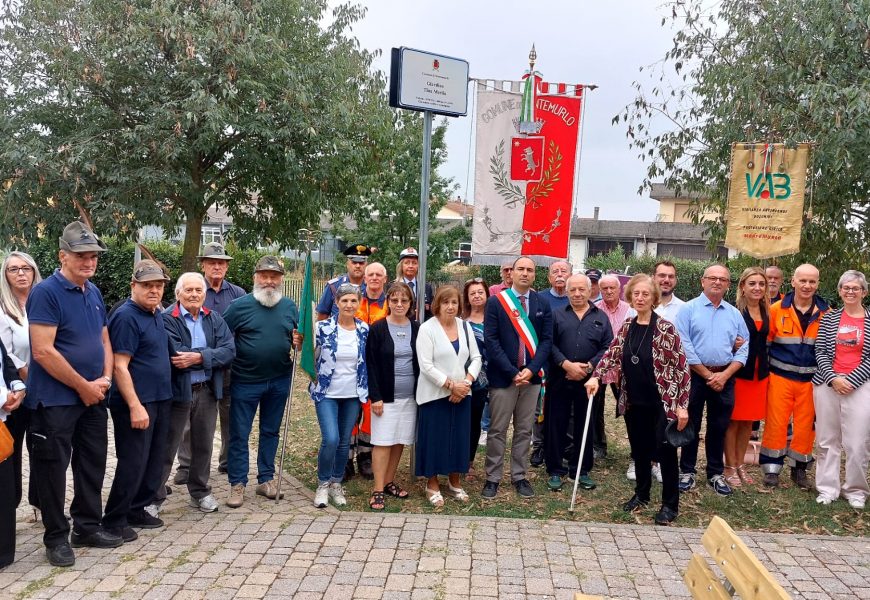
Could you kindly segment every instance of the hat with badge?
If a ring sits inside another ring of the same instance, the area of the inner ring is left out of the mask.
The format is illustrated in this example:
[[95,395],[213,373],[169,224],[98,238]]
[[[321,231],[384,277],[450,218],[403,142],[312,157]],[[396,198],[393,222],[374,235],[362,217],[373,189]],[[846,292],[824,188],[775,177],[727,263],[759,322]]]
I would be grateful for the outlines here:
[[79,221],[74,221],[65,227],[62,235],[59,239],[59,248],[63,250],[77,253],[92,252],[103,252],[107,250],[107,246],[85,224]]
[[260,258],[255,265],[255,272],[271,271],[283,274],[285,273],[283,262],[278,257],[271,255],[267,255]]
[[196,257],[199,259],[209,259],[224,260],[229,261],[234,259],[227,254],[224,245],[218,242],[211,242],[204,246],[201,254]]
[[419,259],[419,255],[416,249],[412,247],[409,247],[402,250],[399,257],[401,261],[406,258],[412,258]]
[[594,268],[590,268],[585,271],[585,274],[591,281],[596,282],[600,280],[602,276],[602,272],[598,269]]
[[133,269],[132,282],[142,283],[152,281],[159,281],[169,282],[170,279],[163,267],[153,260],[149,259],[144,259],[137,262]]
[[343,252],[352,262],[359,263],[365,263],[367,259],[372,253],[372,248],[364,244],[352,244],[346,248]]

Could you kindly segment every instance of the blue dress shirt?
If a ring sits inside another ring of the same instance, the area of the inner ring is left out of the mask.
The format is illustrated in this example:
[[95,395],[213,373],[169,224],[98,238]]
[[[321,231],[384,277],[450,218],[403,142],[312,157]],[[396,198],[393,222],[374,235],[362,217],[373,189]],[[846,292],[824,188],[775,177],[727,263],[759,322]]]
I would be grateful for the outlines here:
[[[735,361],[743,365],[747,363],[749,348],[749,332],[742,315],[734,306],[723,300],[716,308],[703,292],[700,296],[685,303],[677,315],[675,324],[680,335],[688,365],[726,366]],[[733,348],[738,335],[747,341],[734,353]]]
[[[200,309],[198,317],[195,321],[190,312],[179,303],[179,311],[187,328],[191,335],[191,349],[195,350],[207,347],[207,342],[202,323],[202,319],[204,312]],[[191,384],[201,383],[209,380],[204,370],[200,369],[191,370]]]

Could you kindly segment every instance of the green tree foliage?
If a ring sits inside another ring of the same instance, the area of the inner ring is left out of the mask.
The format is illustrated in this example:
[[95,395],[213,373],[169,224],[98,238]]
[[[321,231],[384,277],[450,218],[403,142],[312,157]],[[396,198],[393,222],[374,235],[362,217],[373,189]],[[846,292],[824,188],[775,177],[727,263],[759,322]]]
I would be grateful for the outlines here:
[[[637,99],[612,120],[625,123],[630,144],[648,164],[643,188],[660,179],[676,190],[701,193],[710,202],[694,206],[695,215],[707,209],[725,213],[731,142],[767,141],[793,143],[809,141],[814,144],[806,221],[798,260],[811,262],[836,271],[863,266],[870,232],[870,92],[870,4],[864,0],[728,0],[712,3],[701,0],[675,0],[665,3],[670,15],[661,21],[675,28],[673,46],[652,69],[651,82],[636,82]],[[711,227],[712,241],[724,238],[724,223],[720,220]]]
[[[355,226],[352,231],[335,219],[336,234],[344,240],[363,242],[378,249],[373,259],[384,263],[392,277],[401,250],[409,246],[419,247],[420,203],[423,137],[423,113],[405,110],[395,110],[389,134],[379,151],[376,183],[366,195],[362,196],[351,213]],[[437,170],[447,159],[445,139],[447,124],[446,119],[433,126],[431,145],[431,164],[429,219],[429,239],[427,259],[427,279],[452,258],[452,251],[458,247],[458,240],[466,240],[470,234],[463,228],[449,230],[440,226],[435,218],[457,187],[453,182],[438,175]]]
[[224,206],[234,221],[233,237],[240,245],[269,244],[294,246],[297,228],[317,224],[324,209],[340,213],[372,184],[380,141],[391,120],[382,100],[383,76],[370,71],[371,57],[347,31],[365,9],[343,5],[327,16],[327,0],[23,0],[3,4],[0,20],[0,186],[4,210],[0,235],[17,243],[46,232],[52,237],[77,214],[72,201],[77,200],[93,218],[97,230],[130,239],[142,224],[158,224],[169,230],[187,222],[183,251],[185,269],[193,269],[200,242],[200,227],[209,206]]

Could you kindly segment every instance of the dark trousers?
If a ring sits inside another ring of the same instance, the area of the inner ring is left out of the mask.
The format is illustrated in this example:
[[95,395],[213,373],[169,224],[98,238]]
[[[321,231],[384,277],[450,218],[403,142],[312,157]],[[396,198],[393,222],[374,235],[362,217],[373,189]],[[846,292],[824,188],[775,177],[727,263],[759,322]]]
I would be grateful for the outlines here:
[[208,385],[193,390],[192,402],[171,402],[170,422],[162,473],[162,484],[158,487],[155,497],[155,503],[162,503],[166,497],[166,486],[184,431],[189,432],[191,455],[189,460],[187,488],[191,496],[198,500],[210,494],[211,488],[209,481],[217,412],[217,402],[211,389]]
[[[222,391],[222,399],[217,401],[217,413],[219,418],[221,442],[218,465],[221,470],[226,471],[230,434],[230,411],[231,397],[229,381],[229,369],[224,374],[224,387]],[[191,450],[190,427],[186,426],[183,432],[181,440],[177,450],[178,464],[177,470],[183,473],[188,473],[191,461]]]
[[[594,397],[593,404],[592,418],[595,427],[589,431],[594,433],[592,440],[593,449],[607,453],[607,438],[605,428],[605,396],[608,385],[601,385]],[[616,384],[610,383],[610,389],[616,398],[619,392]]]
[[103,525],[108,528],[114,528],[128,526],[128,514],[141,514],[142,510],[154,500],[157,490],[162,484],[162,473],[168,438],[171,408],[171,400],[148,403],[144,405],[149,417],[149,426],[145,429],[132,429],[129,410],[126,404],[112,407],[111,412],[114,429],[117,460],[116,472],[106,504]]
[[[705,438],[706,458],[706,474],[708,479],[724,473],[724,439],[734,405],[734,378],[729,379],[721,392],[717,392],[708,386],[703,378],[693,372],[691,376],[691,384],[688,410],[690,421],[696,432],[700,432],[705,404],[707,409],[707,426]],[[679,466],[682,473],[696,473],[696,463],[700,436],[696,436],[694,441],[682,448]]]
[[649,503],[652,480],[651,462],[658,461],[662,472],[662,505],[678,511],[679,501],[677,449],[666,442],[664,434],[667,420],[662,403],[650,406],[630,406],[626,412],[625,417],[632,453],[635,458],[636,478],[635,493],[640,500]]
[[[573,425],[573,443],[568,453],[568,462],[573,474],[576,469],[586,421],[587,409],[589,401],[584,389],[578,386],[562,387],[552,387],[548,390],[544,421],[545,429],[544,443],[546,467],[549,475],[563,476],[569,474],[563,465],[563,458],[572,407],[574,412]],[[590,416],[589,430],[587,434],[580,474],[585,476],[593,467],[593,448],[594,424]]]
[[75,531],[86,536],[100,529],[102,510],[101,491],[105,472],[107,449],[107,408],[102,404],[87,407],[83,403],[71,406],[39,407],[31,413],[28,434],[31,462],[31,480],[35,485],[45,531],[42,539],[48,548],[68,541],[70,527],[64,512],[67,469],[72,461],[74,493],[70,511]]
[[[8,459],[13,465],[15,481],[14,485],[16,509],[20,504],[23,494],[22,461],[27,429],[29,425],[31,411],[22,407],[7,416],[6,424],[14,440],[14,454]],[[38,507],[38,500],[35,485],[32,480],[32,472],[28,487],[28,502],[31,506]]]
[[[15,556],[16,532],[16,510],[17,504],[15,496],[15,473],[13,456],[0,463],[0,569],[14,562]],[[18,482],[20,488],[20,476]]]
[[484,388],[479,390],[473,390],[471,396],[471,412],[470,435],[469,440],[470,444],[469,449],[469,463],[473,462],[477,452],[479,438],[481,433],[481,420],[488,398],[488,390]]

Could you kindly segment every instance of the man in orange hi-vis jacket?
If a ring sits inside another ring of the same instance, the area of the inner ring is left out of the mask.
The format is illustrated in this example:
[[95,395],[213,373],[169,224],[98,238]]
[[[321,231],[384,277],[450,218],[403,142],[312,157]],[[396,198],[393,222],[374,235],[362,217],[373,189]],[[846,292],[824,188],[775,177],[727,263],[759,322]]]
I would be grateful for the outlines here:
[[[813,391],[811,380],[816,368],[814,345],[821,317],[829,308],[827,302],[817,295],[819,272],[813,265],[803,264],[795,270],[792,280],[793,291],[771,307],[769,343],[770,371],[767,411],[760,455],[760,462],[764,475],[763,484],[768,487],[777,487],[786,454],[796,462],[791,471],[791,478],[799,488],[806,490],[812,489],[806,474],[807,463],[811,460],[815,434],[813,429],[814,417]],[[793,418],[793,433],[791,444],[787,448],[787,431],[790,418]]]

